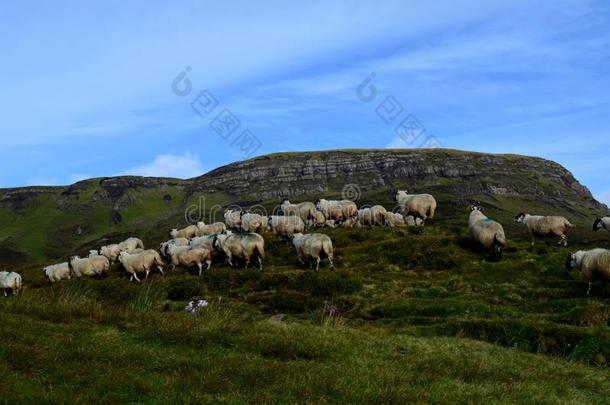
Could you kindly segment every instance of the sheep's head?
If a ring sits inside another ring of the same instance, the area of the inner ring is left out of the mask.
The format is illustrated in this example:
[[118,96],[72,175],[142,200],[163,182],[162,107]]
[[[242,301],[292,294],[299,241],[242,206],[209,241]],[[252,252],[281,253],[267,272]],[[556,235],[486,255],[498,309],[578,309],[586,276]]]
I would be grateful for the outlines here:
[[525,218],[526,214],[524,213],[519,213],[516,217],[515,215],[514,222],[517,223],[522,223]]
[[593,230],[596,231],[602,228],[602,219],[598,217],[595,221],[593,225]]
[[170,231],[170,236],[173,238],[175,238],[177,234],[178,230],[175,228]]
[[473,204],[470,206],[470,210],[471,212],[476,211],[483,212],[484,209],[479,205],[477,204]]
[[204,221],[200,221],[196,224],[198,225],[196,226],[200,228],[205,226],[206,225]]

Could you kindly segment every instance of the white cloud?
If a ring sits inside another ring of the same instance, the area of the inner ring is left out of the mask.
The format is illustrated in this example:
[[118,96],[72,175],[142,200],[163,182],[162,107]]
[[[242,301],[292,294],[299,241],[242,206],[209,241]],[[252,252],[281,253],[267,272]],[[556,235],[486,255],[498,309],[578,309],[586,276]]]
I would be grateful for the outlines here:
[[162,177],[181,178],[183,179],[195,177],[201,175],[206,171],[202,166],[198,157],[187,152],[182,155],[177,155],[165,154],[157,156],[151,163],[129,169],[122,173],[122,175],[131,175],[151,177]]

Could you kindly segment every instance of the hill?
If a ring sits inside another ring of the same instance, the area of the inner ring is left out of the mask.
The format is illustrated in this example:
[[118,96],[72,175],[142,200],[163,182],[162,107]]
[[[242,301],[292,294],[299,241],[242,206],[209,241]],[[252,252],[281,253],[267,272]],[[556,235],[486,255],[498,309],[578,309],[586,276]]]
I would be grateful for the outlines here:
[[[511,221],[518,210],[563,214],[579,226],[570,233],[571,250],[610,245],[610,235],[591,230],[594,217],[607,211],[564,167],[542,159],[508,155],[491,155],[445,150],[343,151],[275,154],[232,164],[190,180],[127,177],[92,179],[66,187],[13,189],[0,191],[0,210],[3,269],[19,269],[26,284],[20,297],[0,299],[0,373],[2,398],[9,402],[128,402],[385,403],[472,402],[605,403],[610,393],[610,291],[598,282],[587,298],[585,281],[567,273],[563,266],[568,250],[549,241],[530,246],[526,230]],[[221,209],[234,203],[271,211],[281,198],[297,200],[350,195],[360,204],[382,203],[391,208],[394,188],[431,192],[439,198],[439,215],[424,228],[323,229],[334,240],[336,269],[315,272],[298,265],[292,246],[265,233],[267,255],[263,272],[217,263],[200,277],[184,268],[154,276],[140,284],[129,282],[125,272],[115,265],[103,279],[77,279],[50,285],[39,270],[42,263],[136,234],[150,247],[167,238],[168,228],[185,222],[185,215],[220,218]],[[466,233],[467,204],[481,200],[490,214],[504,223],[510,242],[502,263],[488,262]],[[184,305],[195,296],[211,302],[199,318],[184,313]]]
[[574,222],[585,224],[607,209],[561,165],[543,159],[512,155],[497,155],[447,150],[340,150],[322,152],[278,153],[224,166],[199,177],[188,180],[132,177],[100,178],[83,181],[67,187],[34,187],[0,190],[0,265],[24,261],[40,263],[76,252],[85,253],[90,247],[134,233],[157,242],[166,237],[168,228],[185,225],[185,210],[192,217],[202,216],[207,220],[222,220],[222,211],[231,204],[247,207],[255,205],[270,212],[282,199],[313,200],[322,197],[340,197],[344,191],[360,205],[380,203],[389,208],[394,206],[393,196],[396,189],[433,193],[439,201],[439,217],[445,222],[464,223],[464,208],[474,201],[483,201],[492,215],[507,220],[523,209],[543,213],[555,213],[569,216]]

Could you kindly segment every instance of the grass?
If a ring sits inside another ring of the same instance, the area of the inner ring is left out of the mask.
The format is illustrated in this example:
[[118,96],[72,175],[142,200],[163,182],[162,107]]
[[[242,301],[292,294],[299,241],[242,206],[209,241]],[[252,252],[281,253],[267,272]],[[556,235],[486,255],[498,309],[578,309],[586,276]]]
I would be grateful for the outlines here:
[[[0,374],[4,402],[104,402],[355,403],[492,402],[561,403],[606,402],[610,391],[610,363],[609,294],[605,286],[597,283],[588,298],[584,281],[570,276],[562,269],[567,249],[557,248],[549,241],[530,248],[524,228],[508,228],[513,239],[502,263],[484,261],[484,253],[471,243],[460,223],[404,229],[323,230],[332,237],[335,246],[337,270],[332,271],[325,266],[318,272],[299,266],[289,245],[266,234],[267,257],[264,271],[233,269],[219,263],[201,277],[184,269],[153,276],[141,284],[129,283],[127,275],[116,267],[103,279],[81,279],[50,285],[33,265],[22,269],[26,287],[18,298],[0,299]],[[607,236],[579,229],[571,238],[579,249],[607,243]],[[196,296],[211,302],[199,318],[183,313],[184,304]],[[270,315],[285,314],[283,323],[269,321]]]

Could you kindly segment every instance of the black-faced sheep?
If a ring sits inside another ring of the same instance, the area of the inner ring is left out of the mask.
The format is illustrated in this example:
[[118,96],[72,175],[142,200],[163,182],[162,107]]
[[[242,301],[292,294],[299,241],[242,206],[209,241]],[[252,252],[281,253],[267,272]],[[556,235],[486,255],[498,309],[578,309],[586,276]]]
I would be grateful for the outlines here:
[[588,284],[587,295],[589,295],[593,281],[600,280],[606,282],[610,282],[610,250],[600,248],[587,251],[580,251],[570,254],[566,261],[566,270],[570,273],[573,269],[577,269],[588,279]]
[[331,239],[326,235],[317,233],[307,234],[298,233],[293,236],[292,243],[296,250],[298,259],[301,264],[305,264],[305,260],[313,260],[316,264],[316,270],[319,270],[319,266],[323,256],[327,257],[329,261],[331,269],[334,269],[333,258],[333,247]]
[[569,227],[575,227],[567,219],[561,216],[544,216],[532,215],[525,213],[520,213],[513,219],[517,223],[522,223],[527,226],[531,239],[531,245],[534,245],[536,237],[548,237],[557,236],[560,238],[558,245],[568,246],[567,233]]
[[605,229],[610,232],[610,217],[603,217],[601,218],[597,218],[593,225],[593,231],[597,231],[601,229]]
[[472,206],[469,221],[469,231],[473,239],[487,249],[492,251],[492,260],[501,260],[503,249],[507,246],[507,242],[504,230],[501,224],[491,219],[484,215],[481,208],[477,206]]
[[0,289],[2,289],[6,298],[7,294],[7,290],[12,291],[13,295],[17,295],[22,285],[22,278],[20,274],[14,272],[0,271]]
[[395,199],[403,214],[408,215],[412,215],[415,217],[421,218],[422,220],[433,219],[434,217],[437,206],[437,202],[433,196],[429,194],[407,194],[407,192],[403,190],[398,190],[395,196]]

